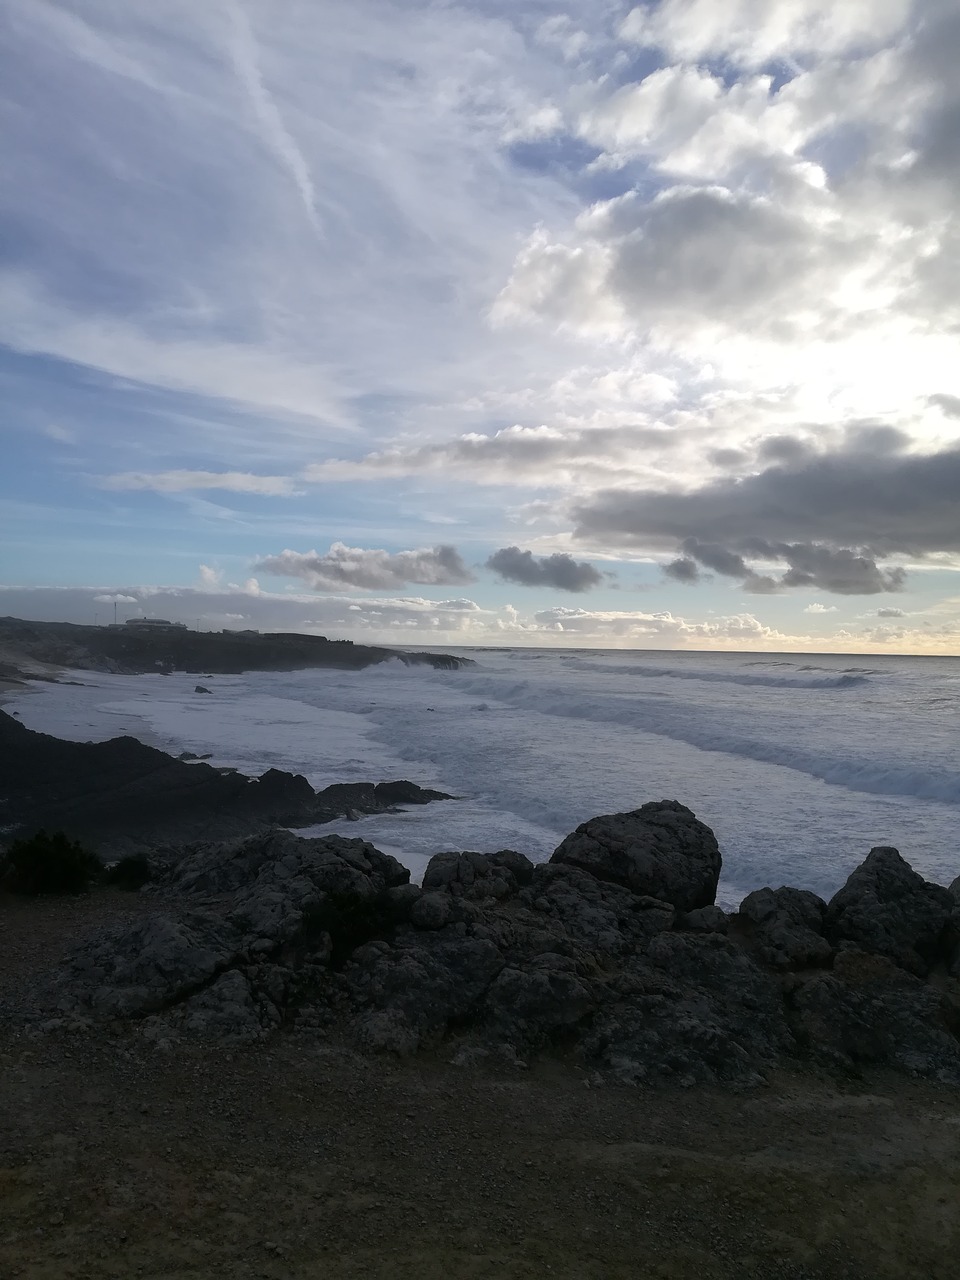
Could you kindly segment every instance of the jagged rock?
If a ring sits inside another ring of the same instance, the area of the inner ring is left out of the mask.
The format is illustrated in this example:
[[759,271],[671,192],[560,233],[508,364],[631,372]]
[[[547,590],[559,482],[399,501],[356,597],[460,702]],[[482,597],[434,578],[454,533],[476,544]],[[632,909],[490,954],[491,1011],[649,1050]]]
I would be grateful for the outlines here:
[[597,995],[565,966],[573,966],[568,959],[554,954],[538,957],[540,963],[530,971],[504,967],[487,991],[484,1003],[487,1025],[495,1039],[504,1041],[514,1049],[538,1048],[561,1033],[568,1032],[594,1011],[598,1003]]
[[416,928],[424,930],[438,930],[443,928],[453,920],[453,909],[449,895],[442,892],[424,892],[413,906],[410,915],[411,921]]
[[446,931],[421,933],[398,939],[394,946],[381,942],[371,943],[355,951],[340,978],[353,1004],[398,1012],[416,1033],[419,1042],[437,1042],[452,1022],[463,1019],[479,1001],[504,964],[504,957],[490,941],[464,936],[449,936]]
[[909,974],[887,958],[854,950],[838,954],[834,972],[819,975],[804,983],[790,996],[796,1033],[815,1056],[846,1070],[857,1070],[865,1065],[889,1065],[913,1075],[960,1085],[960,1043],[957,1039],[955,1013],[952,1028],[948,1023],[949,1003],[942,992]]
[[590,949],[617,954],[631,951],[665,929],[672,928],[676,913],[670,904],[651,897],[641,897],[620,885],[601,880],[573,866],[552,862],[535,867],[531,885],[522,891],[520,899],[536,913],[556,922],[564,936]]
[[437,854],[430,860],[422,881],[424,890],[441,890],[454,896],[475,900],[489,898],[502,899],[516,893],[523,882],[528,882],[533,873],[533,864],[521,855],[508,850],[495,854],[487,855],[471,852],[450,852]]
[[0,804],[4,813],[4,826],[11,830],[62,829],[73,838],[93,843],[103,855],[119,855],[140,850],[152,851],[157,843],[181,845],[189,841],[240,838],[272,825],[302,827],[332,820],[351,809],[361,814],[382,812],[400,802],[422,804],[450,797],[441,792],[422,790],[410,782],[333,785],[316,794],[305,778],[270,769],[258,780],[251,780],[231,768],[218,769],[186,754],[179,759],[127,736],[96,743],[67,742],[30,730],[0,709]]
[[195,687],[194,692],[198,694],[210,694],[211,690],[203,685],[197,684]]
[[596,817],[582,824],[558,846],[550,861],[574,866],[600,879],[622,885],[632,891],[666,901],[681,911],[690,911],[714,904],[722,860],[714,833],[687,808],[675,801],[650,802],[634,811]]
[[810,966],[821,966],[829,963],[833,950],[823,933],[827,904],[814,893],[785,887],[775,890],[768,888],[760,889],[747,896],[740,905],[739,917],[750,924],[757,955],[767,964],[784,969],[798,969]]
[[720,1082],[742,1086],[757,1085],[793,1044],[776,983],[756,966],[734,943],[720,935],[663,934],[652,940],[645,958],[628,966],[614,985],[619,998],[597,1016],[592,1030],[581,1046],[582,1057],[607,1069],[624,1082],[635,1083],[665,1076],[684,1084]]
[[866,951],[886,956],[917,976],[925,976],[938,959],[945,958],[945,932],[957,904],[948,889],[926,882],[892,847],[876,847],[851,874],[843,887],[828,904],[827,933],[835,942],[849,941]]
[[210,986],[193,996],[185,1005],[182,1012],[182,1030],[193,1035],[229,1042],[248,1042],[260,1039],[281,1022],[279,1010],[271,1002],[255,1000],[251,985],[247,978],[237,970],[231,970],[222,975]]
[[217,915],[194,912],[177,921],[153,915],[131,926],[108,931],[73,953],[61,978],[59,1008],[66,1011],[87,1007],[103,1015],[115,1017],[136,1017],[159,1010],[208,983],[233,960],[240,942],[234,930]]
[[99,937],[69,958],[61,982],[63,1008],[90,1007],[105,1014],[126,1017],[152,1012],[188,996],[225,970],[272,954],[291,944],[315,953],[335,948],[341,936],[351,948],[361,941],[361,935],[397,915],[388,891],[410,879],[408,870],[364,841],[335,837],[304,839],[279,831],[245,841],[200,848],[172,872],[172,883],[186,894],[234,893],[223,906],[194,911],[176,921],[157,915]]
[[703,933],[726,933],[729,926],[729,918],[726,912],[716,906],[707,906],[681,915],[677,921],[678,927],[694,932]]
[[[62,973],[60,1013],[137,1019],[159,1045],[183,1035],[252,1042],[287,1024],[305,1033],[338,1029],[365,1051],[409,1055],[455,1036],[460,1056],[493,1051],[514,1061],[545,1047],[570,1049],[589,1070],[631,1082],[655,1079],[754,1086],[772,1069],[804,1054],[849,1069],[871,1063],[960,1084],[960,985],[938,972],[935,985],[905,972],[902,957],[943,954],[958,909],[950,892],[926,884],[891,850],[875,850],[829,908],[812,894],[786,888],[750,894],[732,921],[715,905],[678,908],[676,901],[696,900],[690,877],[702,886],[715,860],[690,811],[670,803],[599,820],[606,847],[581,830],[584,867],[562,857],[536,867],[514,851],[439,855],[431,861],[421,890],[398,862],[366,842],[334,836],[306,840],[280,829],[243,840],[193,846],[172,862],[158,856],[157,902],[176,914],[148,917],[96,937],[73,954]],[[835,954],[823,932],[828,927],[859,932],[864,944],[842,936]],[[611,844],[611,825],[627,827],[633,840]],[[645,892],[651,882],[674,895],[671,901]],[[832,971],[812,972],[811,967],[833,960]]]

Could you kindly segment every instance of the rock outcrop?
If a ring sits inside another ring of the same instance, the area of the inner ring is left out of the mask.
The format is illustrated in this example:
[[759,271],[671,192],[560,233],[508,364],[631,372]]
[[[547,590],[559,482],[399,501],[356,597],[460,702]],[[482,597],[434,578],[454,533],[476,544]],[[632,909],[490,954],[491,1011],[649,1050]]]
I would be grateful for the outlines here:
[[720,863],[712,833],[675,801],[585,823],[546,864],[535,865],[516,851],[437,854],[418,888],[401,865],[366,842],[334,836],[311,840],[276,831],[229,843],[195,845],[147,891],[157,895],[157,913],[123,929],[94,937],[68,960],[59,985],[60,1016],[137,1019],[144,1035],[167,1041],[190,1035],[249,1041],[286,1029],[312,1035],[347,1035],[361,1050],[405,1055],[438,1049],[457,1060],[493,1053],[518,1062],[545,1051],[568,1054],[599,1079],[755,1086],[772,1069],[812,1062],[851,1073],[873,1064],[960,1085],[960,983],[946,972],[956,944],[942,911],[948,891],[927,884],[890,851],[874,851],[828,907],[814,895],[786,888],[752,893],[733,918],[711,905]]
[[845,885],[830,901],[827,914],[828,932],[840,945],[847,941],[867,951],[888,957],[914,974],[925,976],[941,956],[945,933],[957,904],[948,889],[928,883],[912,869],[894,848],[878,847],[871,850],[864,862],[852,872]]
[[602,880],[622,885],[634,892],[667,901],[680,910],[691,911],[714,904],[721,866],[720,852],[713,831],[695,818],[691,811],[675,801],[651,802],[632,812],[600,816],[582,824],[560,844],[551,861],[575,866]]
[[9,832],[29,834],[32,828],[62,829],[71,837],[93,842],[101,852],[127,852],[198,839],[214,840],[238,836],[275,825],[300,827],[327,822],[349,813],[380,813],[398,806],[453,798],[403,780],[377,783],[335,784],[316,793],[304,777],[270,769],[255,781],[235,772],[224,773],[202,762],[189,763],[127,736],[96,743],[68,742],[29,729],[13,717],[0,710],[0,825]]

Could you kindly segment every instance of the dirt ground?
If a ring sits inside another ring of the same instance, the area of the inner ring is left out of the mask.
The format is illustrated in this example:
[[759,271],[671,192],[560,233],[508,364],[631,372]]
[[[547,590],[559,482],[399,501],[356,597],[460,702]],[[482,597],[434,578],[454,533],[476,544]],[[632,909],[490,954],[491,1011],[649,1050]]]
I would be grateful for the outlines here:
[[[953,1280],[960,1272],[960,1096],[953,1090],[884,1075],[852,1082],[788,1074],[751,1093],[589,1086],[585,1073],[560,1060],[535,1063],[527,1070],[503,1065],[362,1059],[341,1046],[291,1035],[243,1050],[190,1046],[159,1051],[136,1034],[27,1034],[9,1018],[0,1029],[0,1276],[58,1280],[224,1278],[473,1280],[761,1277]],[[99,894],[70,904],[0,904],[0,1008],[17,1005],[25,976],[49,965],[91,921],[138,913],[146,906],[136,895]]]

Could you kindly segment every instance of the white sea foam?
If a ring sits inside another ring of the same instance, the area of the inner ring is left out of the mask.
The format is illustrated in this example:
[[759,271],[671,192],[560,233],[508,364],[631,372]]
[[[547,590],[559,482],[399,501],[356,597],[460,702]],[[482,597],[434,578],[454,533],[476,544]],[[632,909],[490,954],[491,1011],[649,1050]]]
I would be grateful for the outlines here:
[[959,660],[736,655],[505,651],[476,652],[477,667],[449,673],[391,663],[357,672],[311,671],[203,678],[211,694],[195,694],[196,676],[113,677],[76,673],[85,687],[43,685],[16,700],[25,724],[70,738],[104,738],[124,731],[175,752],[211,753],[212,762],[255,773],[272,766],[305,774],[312,783],[405,777],[455,793],[460,800],[339,825],[343,832],[390,846],[418,874],[431,854],[441,849],[513,847],[545,859],[565,833],[593,814],[634,808],[648,799],[676,796],[716,830],[726,859],[720,899],[730,905],[751,888],[788,883],[831,894],[873,844],[894,844],[928,877],[946,883],[958,874],[960,669]]

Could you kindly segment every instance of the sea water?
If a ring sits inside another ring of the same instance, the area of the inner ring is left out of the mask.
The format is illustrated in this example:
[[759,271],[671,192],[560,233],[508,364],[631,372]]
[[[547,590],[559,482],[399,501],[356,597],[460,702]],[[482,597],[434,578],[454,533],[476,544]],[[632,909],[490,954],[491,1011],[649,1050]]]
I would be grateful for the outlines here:
[[945,884],[960,874],[960,659],[625,651],[459,650],[476,664],[453,672],[392,662],[358,671],[316,670],[201,677],[209,693],[196,693],[197,675],[112,676],[78,672],[79,685],[38,685],[12,702],[25,724],[63,737],[94,741],[125,732],[175,753],[190,751],[252,775],[272,766],[304,774],[316,788],[335,781],[407,779],[455,794],[457,800],[315,829],[368,838],[419,873],[437,850],[513,848],[545,860],[565,834],[592,815],[634,809],[649,799],[678,798],[716,831],[725,861],[718,900],[730,907],[757,886],[790,884],[830,896],[874,844],[894,844],[923,875]]

